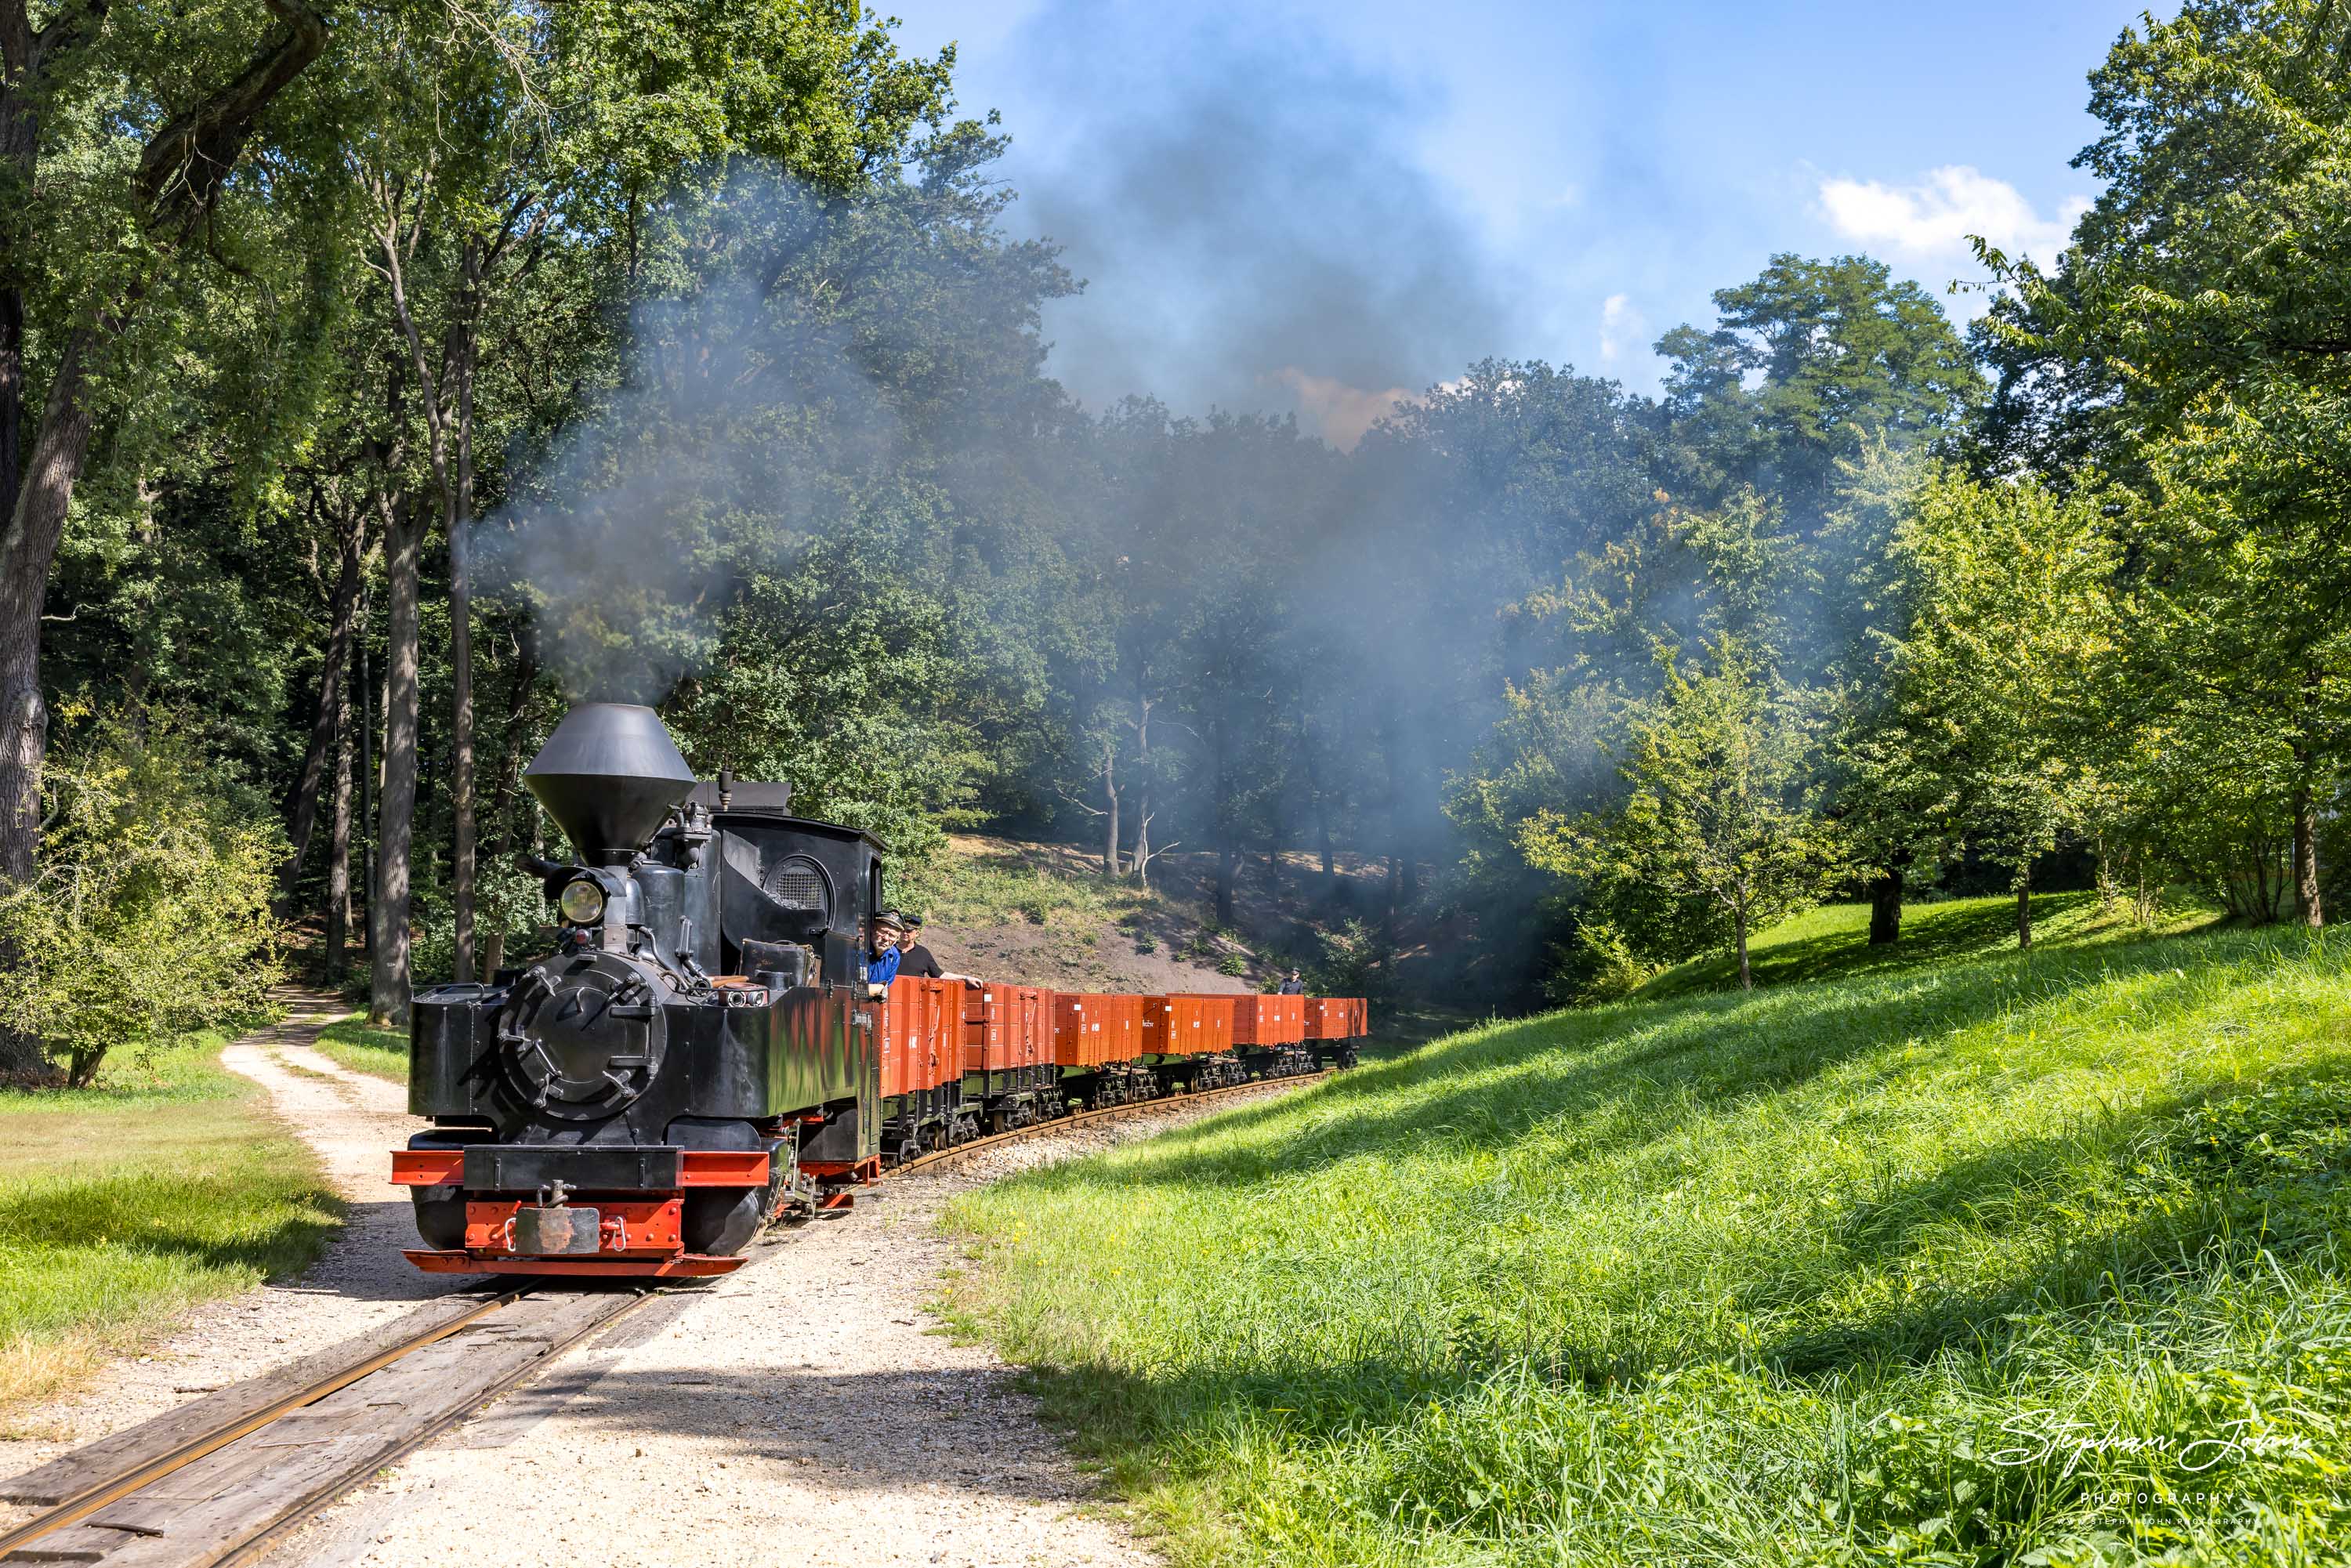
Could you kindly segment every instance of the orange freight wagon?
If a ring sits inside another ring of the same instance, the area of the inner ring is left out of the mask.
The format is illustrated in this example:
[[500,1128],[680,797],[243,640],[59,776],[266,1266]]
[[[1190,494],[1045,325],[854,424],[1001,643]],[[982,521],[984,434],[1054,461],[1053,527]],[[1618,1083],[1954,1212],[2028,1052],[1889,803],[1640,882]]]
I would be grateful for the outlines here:
[[1114,994],[1056,992],[1054,998],[1051,1061],[1063,1069],[1086,1069],[1131,1061],[1141,1053],[1142,998]]
[[1262,994],[1236,998],[1235,1044],[1263,1048],[1299,1043],[1305,1038],[1304,997]]
[[1144,998],[1143,1051],[1181,1057],[1228,1051],[1234,1043],[1238,1002],[1242,999],[1232,995],[1191,993]]
[[1304,1038],[1311,1040],[1341,1040],[1360,1037],[1367,1032],[1365,1001],[1362,998],[1306,998],[1304,1001]]
[[1050,1061],[1054,992],[1040,988],[997,984],[965,988],[963,1071],[967,1074],[1012,1071]]
[[892,981],[883,1012],[879,1093],[883,1100],[932,1089],[957,1080],[963,1071],[964,982],[953,980],[901,977]]

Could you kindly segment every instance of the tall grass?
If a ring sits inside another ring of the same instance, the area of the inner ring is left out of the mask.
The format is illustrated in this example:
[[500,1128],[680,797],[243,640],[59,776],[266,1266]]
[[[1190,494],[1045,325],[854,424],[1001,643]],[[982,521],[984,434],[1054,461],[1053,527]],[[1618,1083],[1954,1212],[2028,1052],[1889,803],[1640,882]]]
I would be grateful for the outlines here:
[[978,1260],[955,1297],[967,1320],[1035,1369],[1051,1406],[1163,1527],[1182,1563],[1849,1563],[2334,1562],[2344,1556],[2351,1434],[2351,1312],[2342,1228],[2351,1216],[2351,946],[2293,935],[2230,934],[2051,951],[1735,995],[1643,1001],[1474,1030],[1275,1103],[971,1194],[952,1212]]
[[110,1064],[93,1090],[0,1092],[0,1408],[68,1386],[114,1354],[145,1341],[183,1307],[298,1270],[313,1259],[340,1222],[340,1206],[325,1187],[314,1155],[271,1118],[259,1088],[222,1070],[214,1040],[162,1051],[141,1066]]

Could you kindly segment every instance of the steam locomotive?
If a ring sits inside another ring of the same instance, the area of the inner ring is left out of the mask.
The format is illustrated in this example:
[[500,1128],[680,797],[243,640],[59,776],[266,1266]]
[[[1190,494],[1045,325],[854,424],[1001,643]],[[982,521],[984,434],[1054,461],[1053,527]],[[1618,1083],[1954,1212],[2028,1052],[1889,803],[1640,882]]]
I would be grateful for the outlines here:
[[427,1272],[688,1276],[727,1272],[762,1227],[784,1214],[841,1205],[889,1161],[1088,1107],[1352,1064],[1367,1020],[1361,999],[1234,996],[1131,997],[900,978],[882,1000],[869,996],[867,958],[883,897],[883,845],[867,832],[790,816],[787,784],[695,778],[651,708],[593,703],[570,710],[525,772],[525,782],[569,841],[576,861],[531,862],[560,922],[553,953],[482,983],[424,990],[411,1008],[410,1111],[434,1124],[392,1155],[393,1184],[409,1186],[423,1247],[406,1255]]

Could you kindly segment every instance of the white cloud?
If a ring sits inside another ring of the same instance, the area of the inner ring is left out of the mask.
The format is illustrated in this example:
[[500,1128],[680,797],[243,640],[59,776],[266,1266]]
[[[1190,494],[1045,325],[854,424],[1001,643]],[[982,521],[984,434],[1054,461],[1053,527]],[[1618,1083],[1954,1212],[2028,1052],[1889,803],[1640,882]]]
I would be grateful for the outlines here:
[[1632,303],[1627,294],[1618,293],[1607,297],[1603,304],[1599,331],[1599,355],[1603,363],[1613,364],[1623,359],[1629,351],[1647,349],[1649,338],[1648,324],[1646,318]]
[[2013,256],[2021,252],[2050,264],[2065,245],[2074,224],[2091,204],[2085,196],[2067,197],[2053,217],[2043,218],[2015,187],[1968,165],[1949,165],[1930,171],[1917,183],[1897,184],[1839,178],[1823,180],[1817,190],[1820,204],[1830,224],[1843,237],[1907,260],[1952,259],[1970,256],[1970,236],[1980,235]]

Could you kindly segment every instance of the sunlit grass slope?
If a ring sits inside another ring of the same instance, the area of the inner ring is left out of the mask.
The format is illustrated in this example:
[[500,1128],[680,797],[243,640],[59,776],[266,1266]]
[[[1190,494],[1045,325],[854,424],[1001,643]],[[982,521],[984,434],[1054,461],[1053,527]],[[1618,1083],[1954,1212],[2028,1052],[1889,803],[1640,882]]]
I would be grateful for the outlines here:
[[[1899,942],[1873,947],[1866,942],[1871,910],[1866,903],[1828,904],[1786,921],[1758,936],[1750,947],[1750,967],[1757,986],[1859,977],[2005,955],[2016,947],[2015,904],[2011,896],[1914,903],[1905,909]],[[2107,904],[2092,892],[2064,892],[2032,896],[2035,947],[2074,948],[2139,941],[2148,935],[2123,904]],[[1695,958],[1660,972],[1638,991],[1640,998],[1656,999],[1737,985],[1736,958],[1724,951]],[[2216,925],[2221,912],[2193,900],[2183,900],[2159,918],[2157,934],[2176,935]]]
[[1051,1406],[1164,1525],[1182,1563],[2085,1563],[2140,1558],[2262,1564],[2341,1559],[2351,1466],[2351,1295],[2343,1274],[2351,1207],[2351,944],[2240,932],[2043,951],[1832,982],[1626,1004],[1468,1032],[1312,1089],[1139,1145],[983,1188],[954,1210],[978,1260],[956,1294],[967,1320],[1038,1372]]
[[298,1270],[313,1259],[340,1219],[310,1151],[270,1118],[260,1089],[220,1068],[214,1041],[161,1053],[146,1066],[110,1064],[90,1091],[0,1092],[0,1406],[65,1385],[156,1329],[174,1310]]

